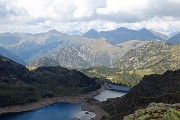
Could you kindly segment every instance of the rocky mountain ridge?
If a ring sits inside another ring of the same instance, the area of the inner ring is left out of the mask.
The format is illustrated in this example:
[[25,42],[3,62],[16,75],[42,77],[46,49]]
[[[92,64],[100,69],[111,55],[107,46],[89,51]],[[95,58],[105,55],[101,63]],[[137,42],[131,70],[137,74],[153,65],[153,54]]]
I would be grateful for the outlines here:
[[[66,47],[75,48],[82,45],[95,40],[99,40],[103,39],[100,37],[104,37],[107,41],[108,42],[115,45],[112,40],[116,41],[116,45],[126,41],[133,40],[143,40],[141,41],[148,40],[152,40],[163,39],[158,37],[150,31],[144,28],[144,29],[137,31],[125,28],[118,28],[120,29],[109,31],[103,31],[99,33],[96,31],[90,30],[93,34],[92,39],[93,37],[96,38],[92,40],[90,36],[84,37],[87,35],[68,35],[60,32],[54,29],[51,30],[47,32],[41,33],[32,34],[30,33],[1,33],[0,36],[0,45],[1,47],[13,52],[14,53],[22,58],[25,62],[29,63],[35,61],[36,61],[41,58],[49,55]],[[124,39],[124,37],[131,37],[131,39]],[[101,33],[104,36],[97,36]],[[107,37],[110,35],[112,37]],[[161,36],[166,37],[162,35],[161,33]],[[98,35],[94,35],[94,34],[96,34]],[[153,38],[151,39],[148,38]]]
[[61,33],[56,30],[50,30],[50,31],[43,33],[32,34],[28,33],[4,33],[0,34],[0,46],[10,51],[12,51],[19,56],[25,61],[28,62],[28,63],[38,59],[54,52],[57,51],[62,48],[67,47],[75,47],[87,42],[95,40],[93,39],[86,38],[80,35],[68,35]]
[[129,29],[122,27],[118,28],[116,30],[104,31],[97,32],[96,30],[92,29],[85,33],[84,36],[90,38],[106,38],[108,41],[109,42],[113,44],[118,44],[132,40],[138,39],[136,40],[141,40],[145,41],[144,40],[148,41],[151,40],[158,41],[158,40],[162,41],[166,40],[163,38],[166,38],[167,40],[168,37],[162,34],[159,34],[154,31],[146,29],[147,28],[143,28],[139,30],[135,30]]
[[[76,68],[85,68],[89,67],[100,66],[104,65],[105,66],[114,67],[115,62],[119,59],[130,49],[136,48],[137,47],[150,41],[144,41],[144,42],[137,40],[129,41],[129,42],[117,45],[110,44],[106,39],[101,38],[101,39],[90,41],[77,47],[67,47],[63,48],[56,52],[48,56],[47,57],[53,61],[51,62],[55,61],[59,63],[56,65],[60,65],[65,67]],[[37,61],[30,65],[33,66],[41,66],[41,62],[43,61]]]

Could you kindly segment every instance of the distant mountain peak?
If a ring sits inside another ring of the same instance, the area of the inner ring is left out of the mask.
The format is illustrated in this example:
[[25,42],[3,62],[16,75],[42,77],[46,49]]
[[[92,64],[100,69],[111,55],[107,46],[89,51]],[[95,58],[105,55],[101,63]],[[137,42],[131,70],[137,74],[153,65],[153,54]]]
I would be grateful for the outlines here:
[[59,34],[60,32],[55,29],[52,29],[48,31],[48,33],[53,34]]
[[95,29],[91,29],[87,32],[91,32],[98,33]]
[[150,31],[146,28],[144,27],[141,29],[139,29],[145,31],[143,30],[148,31]]
[[88,38],[96,38],[94,39],[100,38],[99,34],[95,29],[91,29],[85,33],[84,36]]
[[152,34],[151,31],[146,28],[143,28],[138,31],[140,32],[144,32]]

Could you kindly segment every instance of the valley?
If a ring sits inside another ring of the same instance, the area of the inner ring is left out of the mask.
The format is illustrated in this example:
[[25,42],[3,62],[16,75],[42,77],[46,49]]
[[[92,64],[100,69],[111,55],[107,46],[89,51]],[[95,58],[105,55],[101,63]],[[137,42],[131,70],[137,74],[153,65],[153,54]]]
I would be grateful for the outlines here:
[[[180,50],[180,45],[178,41],[178,34],[170,38],[167,36],[155,31],[144,28],[139,30],[133,30],[125,28],[119,28],[111,31],[102,31],[98,32],[94,30],[90,30],[86,33],[78,35],[69,35],[58,31],[54,29],[47,32],[34,34],[28,33],[4,33],[0,34],[0,109],[0,119],[10,120],[17,117],[22,113],[24,117],[31,114],[33,116],[40,111],[46,111],[48,115],[49,110],[62,111],[58,106],[64,104],[66,109],[69,104],[76,112],[72,111],[71,115],[62,114],[56,118],[66,115],[66,119],[80,119],[84,120],[95,119],[125,120],[132,119],[133,114],[138,115],[146,116],[137,110],[142,109],[149,110],[149,106],[152,107],[153,102],[160,102],[165,103],[161,106],[171,106],[171,104],[178,104],[179,98],[179,88]],[[179,115],[179,109],[173,107],[174,111]],[[172,114],[169,109],[167,115]],[[49,119],[56,116],[54,113]],[[11,113],[15,113],[11,118]],[[80,114],[82,115],[74,115],[74,113]],[[176,42],[173,41],[176,36]],[[76,104],[78,107],[72,107]],[[173,116],[178,117],[174,113]],[[40,114],[35,119],[39,118]]]
[[180,120],[180,13],[180,0],[0,0],[0,120]]

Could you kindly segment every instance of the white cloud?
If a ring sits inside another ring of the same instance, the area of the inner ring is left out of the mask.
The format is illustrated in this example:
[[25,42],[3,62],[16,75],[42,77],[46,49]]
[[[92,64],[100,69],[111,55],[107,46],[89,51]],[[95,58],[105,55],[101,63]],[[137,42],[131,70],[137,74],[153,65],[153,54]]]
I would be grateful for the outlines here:
[[139,28],[146,27],[165,32],[180,30],[180,13],[179,15],[180,7],[180,0],[0,0],[0,28],[1,32],[6,31],[32,31],[38,32],[47,30],[53,28],[64,31],[68,31],[70,29],[77,29],[82,31],[86,31],[91,28],[94,28],[98,30],[107,30],[114,29],[121,26],[137,29]]
[[147,5],[148,1],[142,0],[118,0],[118,3],[117,0],[107,0],[107,7],[103,8],[98,8],[97,11],[98,14],[102,14],[107,15],[111,14],[124,13],[129,14],[138,12],[146,8],[148,4]]

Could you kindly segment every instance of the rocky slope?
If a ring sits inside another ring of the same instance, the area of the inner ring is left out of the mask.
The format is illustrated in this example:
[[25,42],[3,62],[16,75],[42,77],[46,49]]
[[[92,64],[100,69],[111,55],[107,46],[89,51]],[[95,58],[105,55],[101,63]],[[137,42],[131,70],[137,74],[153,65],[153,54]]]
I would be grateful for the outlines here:
[[156,73],[161,73],[169,69],[169,70],[173,70],[178,69],[180,68],[180,57],[179,59],[180,53],[180,46],[178,45],[174,46],[170,46],[172,45],[161,42],[150,42],[148,43],[143,45],[135,49],[128,51],[117,63],[117,67],[124,69],[133,70],[142,69],[140,70],[147,69],[151,69]]
[[[66,47],[61,49],[60,50],[53,53],[46,57],[51,61],[47,61],[49,62],[46,64],[50,64],[54,61],[58,62],[56,63],[58,64],[54,64],[57,66],[61,65],[61,66],[69,68],[74,68],[85,67],[89,67],[91,66],[89,62],[84,59],[79,55],[79,51],[75,48],[70,47]],[[43,58],[39,60],[30,64],[30,66],[34,66],[37,67],[41,66],[41,62],[45,63],[44,62],[45,58]]]
[[114,120],[121,120],[125,117],[124,116],[128,115],[132,113],[138,109],[144,108],[150,104],[150,103],[155,102],[159,103],[159,102],[172,104],[177,103],[180,101],[180,77],[179,79],[180,74],[180,70],[175,70],[177,71],[168,71],[166,72],[162,75],[155,74],[149,75],[144,77],[142,81],[134,87],[130,89],[130,91],[125,95],[119,98],[111,99],[109,99],[101,105],[111,116],[109,119]]
[[125,51],[119,47],[111,44],[104,39],[101,40],[93,41],[83,45],[79,47],[80,54],[81,56],[92,64],[92,66],[99,66],[103,65],[108,66],[113,66],[115,61],[119,58],[123,56],[125,53]]
[[[61,66],[73,68],[85,68],[95,66],[99,66],[103,65],[108,66],[113,66],[115,61],[116,61],[125,54],[125,51],[121,48],[117,46],[113,45],[109,43],[106,40],[102,39],[98,39],[100,40],[91,41],[87,43],[81,45],[77,47],[67,47],[63,48],[56,52],[46,57],[53,60],[58,61]],[[32,66],[40,66],[40,64],[38,60],[35,64],[32,64]]]

